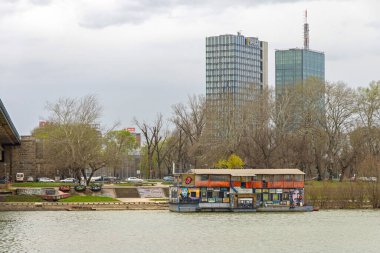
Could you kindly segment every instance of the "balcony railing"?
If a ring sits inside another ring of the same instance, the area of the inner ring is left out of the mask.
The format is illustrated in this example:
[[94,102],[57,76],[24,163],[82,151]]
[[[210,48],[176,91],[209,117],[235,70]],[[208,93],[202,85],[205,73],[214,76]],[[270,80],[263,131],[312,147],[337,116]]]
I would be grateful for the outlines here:
[[234,187],[244,187],[241,183],[245,184],[245,188],[259,188],[257,189],[266,188],[304,188],[304,182],[302,181],[286,181],[266,182],[258,181],[248,182],[233,181],[230,185],[230,182],[222,181],[196,181],[195,183],[195,187],[230,187],[231,185]]

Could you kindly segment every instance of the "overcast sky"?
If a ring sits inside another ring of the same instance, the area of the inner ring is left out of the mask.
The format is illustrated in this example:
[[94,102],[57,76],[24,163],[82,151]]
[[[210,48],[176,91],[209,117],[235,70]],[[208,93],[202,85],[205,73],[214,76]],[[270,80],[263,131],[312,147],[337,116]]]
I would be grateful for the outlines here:
[[274,49],[302,47],[304,10],[308,9],[308,19],[310,26],[310,48],[326,53],[326,80],[332,82],[343,81],[352,87],[366,86],[371,80],[380,80],[380,1],[374,0],[346,1],[342,0],[330,1],[230,0],[74,0],[0,0],[0,96],[20,134],[27,135],[40,121],[48,116],[45,106],[47,101],[55,102],[59,97],[79,97],[89,94],[95,94],[104,108],[102,122],[109,126],[116,121],[121,121],[121,127],[131,127],[133,117],[150,122],[159,111],[170,117],[171,105],[186,101],[188,95],[205,93],[205,36],[241,33],[246,36],[254,36],[269,43],[269,84],[274,87]]

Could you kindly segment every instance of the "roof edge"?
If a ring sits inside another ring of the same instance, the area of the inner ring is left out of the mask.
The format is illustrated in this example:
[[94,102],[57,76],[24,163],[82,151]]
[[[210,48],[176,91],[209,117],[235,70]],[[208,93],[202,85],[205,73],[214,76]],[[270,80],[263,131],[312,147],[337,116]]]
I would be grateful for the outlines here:
[[0,100],[0,111],[3,115],[9,126],[14,136],[15,136],[16,142],[15,144],[19,144],[21,143],[21,139],[19,134],[14,125],[3,103],[1,99]]

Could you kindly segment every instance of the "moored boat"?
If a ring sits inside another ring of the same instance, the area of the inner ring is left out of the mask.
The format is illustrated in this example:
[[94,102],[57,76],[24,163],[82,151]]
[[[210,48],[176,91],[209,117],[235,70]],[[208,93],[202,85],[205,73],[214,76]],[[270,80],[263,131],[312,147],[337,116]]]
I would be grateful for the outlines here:
[[65,192],[69,192],[71,188],[69,185],[61,185],[59,188],[60,191]]
[[170,187],[169,210],[179,212],[220,211],[249,212],[306,212],[314,210],[312,206],[305,205],[304,194],[304,173],[297,169],[194,169],[187,173],[176,174],[174,185]]
[[74,187],[75,191],[80,192],[84,192],[86,190],[86,186],[82,185],[77,185]]

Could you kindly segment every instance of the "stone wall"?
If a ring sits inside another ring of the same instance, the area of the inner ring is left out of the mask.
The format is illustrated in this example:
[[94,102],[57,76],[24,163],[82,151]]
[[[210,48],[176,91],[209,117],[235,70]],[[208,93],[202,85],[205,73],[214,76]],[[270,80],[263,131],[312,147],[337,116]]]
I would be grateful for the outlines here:
[[12,146],[3,146],[1,151],[2,153],[2,160],[0,160],[0,177],[12,175],[12,169],[13,165],[12,160],[13,162],[12,156],[14,147]]
[[43,143],[31,136],[21,136],[21,145],[15,146],[6,146],[4,152],[5,156],[4,162],[0,162],[0,174],[4,174],[4,170],[8,174],[12,176],[14,181],[16,173],[24,173],[24,180],[26,180],[28,176],[32,176],[35,179],[39,177],[49,177],[53,179],[57,175],[57,171],[52,166],[47,164],[43,157]]

